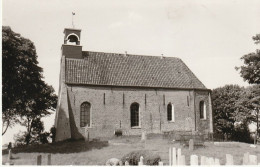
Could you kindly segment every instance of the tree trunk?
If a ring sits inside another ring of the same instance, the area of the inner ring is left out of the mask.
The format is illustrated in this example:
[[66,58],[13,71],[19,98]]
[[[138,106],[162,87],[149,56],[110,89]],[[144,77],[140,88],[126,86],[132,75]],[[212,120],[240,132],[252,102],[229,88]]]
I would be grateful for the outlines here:
[[32,120],[31,122],[29,118],[28,120],[27,129],[28,134],[27,132],[26,139],[25,138],[26,142],[26,145],[29,145],[31,137],[31,133],[32,125],[31,127]]
[[[5,130],[2,129],[2,135],[3,136],[6,132],[9,126],[10,122],[11,121],[7,120],[7,124]],[[2,128],[4,127],[4,122],[5,122],[4,120]]]

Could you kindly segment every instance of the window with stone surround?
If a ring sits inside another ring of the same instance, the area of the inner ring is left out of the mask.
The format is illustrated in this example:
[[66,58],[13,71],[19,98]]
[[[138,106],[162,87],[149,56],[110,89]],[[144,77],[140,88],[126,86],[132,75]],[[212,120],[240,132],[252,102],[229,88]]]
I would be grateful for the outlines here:
[[137,103],[132,103],[130,107],[131,117],[131,127],[139,127],[139,104]]
[[200,101],[199,105],[200,111],[200,119],[206,119],[206,105],[204,101]]
[[89,102],[85,102],[81,104],[80,113],[80,127],[84,127],[86,126],[90,127],[90,112],[91,104]]
[[172,122],[176,121],[175,120],[174,105],[170,103],[167,105],[167,120]]

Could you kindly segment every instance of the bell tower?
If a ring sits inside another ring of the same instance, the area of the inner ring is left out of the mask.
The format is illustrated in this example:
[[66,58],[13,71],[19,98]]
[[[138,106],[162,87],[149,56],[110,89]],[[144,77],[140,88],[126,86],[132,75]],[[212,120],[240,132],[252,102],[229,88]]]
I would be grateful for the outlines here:
[[81,30],[79,29],[69,28],[65,28],[64,31],[64,44],[62,46],[62,56],[66,56],[64,57],[69,58],[81,59],[82,57],[82,46],[80,44]]

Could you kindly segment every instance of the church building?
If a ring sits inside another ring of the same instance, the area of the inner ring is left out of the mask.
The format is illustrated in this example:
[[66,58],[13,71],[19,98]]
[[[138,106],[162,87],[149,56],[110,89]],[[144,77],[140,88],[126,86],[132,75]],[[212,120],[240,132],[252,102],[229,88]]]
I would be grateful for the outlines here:
[[203,134],[213,133],[213,128],[212,111],[210,90],[206,88],[203,84],[186,65],[182,60],[176,57],[148,56],[123,53],[110,53],[87,51],[83,51],[80,44],[81,38],[81,29],[67,28],[64,31],[64,43],[61,48],[61,57],[58,102],[55,119],[56,135],[56,141],[85,138],[87,133],[90,138],[95,138],[110,137],[115,135],[115,131],[121,131],[123,135],[139,135],[143,132],[150,133],[155,133],[187,131],[197,131]]

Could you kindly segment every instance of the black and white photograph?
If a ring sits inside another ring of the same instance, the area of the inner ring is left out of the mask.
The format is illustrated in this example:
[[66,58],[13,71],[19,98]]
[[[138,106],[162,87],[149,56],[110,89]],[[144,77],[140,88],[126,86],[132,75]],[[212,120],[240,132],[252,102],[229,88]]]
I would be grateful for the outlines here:
[[2,13],[1,74],[2,90],[1,108],[2,120],[2,165],[13,165],[96,166],[201,166],[260,165],[260,0],[97,0],[1,0]]

